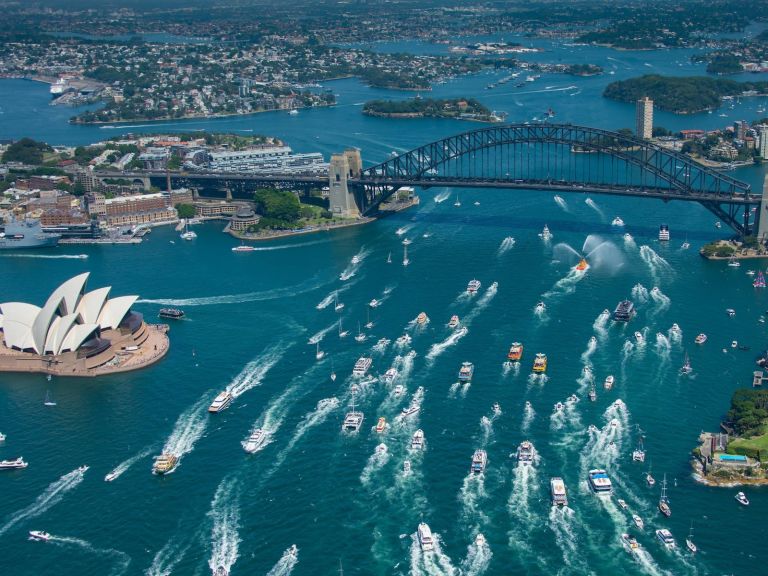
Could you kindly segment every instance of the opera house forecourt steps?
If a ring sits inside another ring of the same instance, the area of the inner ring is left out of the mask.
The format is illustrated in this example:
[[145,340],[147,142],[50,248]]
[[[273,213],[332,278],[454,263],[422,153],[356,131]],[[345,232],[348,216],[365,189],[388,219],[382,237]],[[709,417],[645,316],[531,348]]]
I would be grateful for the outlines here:
[[18,302],[0,303],[0,372],[37,372],[61,376],[94,376],[140,369],[163,359],[169,348],[168,326],[161,324],[146,324],[142,314],[130,309],[139,296],[123,296],[109,298],[111,287],[105,287],[86,292],[86,284],[90,273],[83,273],[68,280],[55,289],[41,308],[33,304]]

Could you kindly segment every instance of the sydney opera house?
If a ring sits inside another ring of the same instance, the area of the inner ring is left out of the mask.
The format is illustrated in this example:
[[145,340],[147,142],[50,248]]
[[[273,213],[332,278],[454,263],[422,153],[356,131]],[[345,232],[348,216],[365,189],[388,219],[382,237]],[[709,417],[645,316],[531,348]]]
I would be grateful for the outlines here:
[[130,309],[139,296],[122,296],[110,298],[110,287],[85,291],[89,273],[83,273],[68,280],[55,289],[41,308],[33,304],[18,302],[0,303],[0,332],[3,344],[0,348],[0,371],[39,372],[61,375],[88,376],[136,369],[157,361],[167,352],[169,343],[165,327],[144,323],[143,315]]

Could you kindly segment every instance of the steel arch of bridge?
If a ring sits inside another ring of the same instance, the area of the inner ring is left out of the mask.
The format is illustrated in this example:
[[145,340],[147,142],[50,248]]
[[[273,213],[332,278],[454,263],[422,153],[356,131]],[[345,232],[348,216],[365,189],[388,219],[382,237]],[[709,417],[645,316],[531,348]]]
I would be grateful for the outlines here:
[[[532,124],[495,125],[465,132],[424,145],[364,170],[359,178],[350,179],[350,185],[355,189],[362,212],[369,215],[401,186],[489,187],[588,192],[699,202],[740,233],[747,234],[757,225],[749,220],[752,207],[760,204],[761,196],[751,192],[750,185],[694,161],[685,155],[641,139],[611,131],[567,124]],[[599,159],[595,162],[588,158],[577,175],[576,153],[595,154]]]

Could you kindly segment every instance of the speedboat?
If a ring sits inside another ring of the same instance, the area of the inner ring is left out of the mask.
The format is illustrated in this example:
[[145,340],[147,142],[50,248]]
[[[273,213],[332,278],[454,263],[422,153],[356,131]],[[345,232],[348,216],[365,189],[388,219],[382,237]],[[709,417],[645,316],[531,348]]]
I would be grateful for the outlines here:
[[420,325],[424,325],[428,323],[429,322],[429,318],[425,312],[420,312],[417,317],[416,319],[416,323]]
[[534,373],[542,373],[546,372],[547,366],[547,356],[542,353],[537,353],[535,357],[532,369]]
[[686,250],[690,248],[690,243],[686,241],[681,245],[681,248],[682,250]]
[[109,482],[110,482],[114,480],[119,476],[117,472],[115,471],[111,471],[105,476],[104,481]]
[[374,308],[378,307],[381,303],[380,301],[374,298],[369,302],[369,306],[372,308]]
[[734,309],[730,308],[727,309],[726,310],[726,314],[730,317],[734,317],[736,313],[736,312]]
[[538,302],[535,307],[535,313],[540,314],[542,313],[546,310],[546,306],[544,302]]
[[488,544],[487,543],[486,539],[482,533],[478,533],[476,536],[475,541],[475,546],[479,548],[484,547]]
[[617,502],[618,503],[620,508],[624,510],[628,510],[628,506],[625,500],[621,499],[618,499]]
[[470,471],[474,474],[479,474],[483,473],[486,467],[487,463],[487,454],[485,450],[479,449],[474,452],[471,463]]
[[733,258],[731,259],[730,259],[727,265],[730,267],[740,267],[741,265],[741,263],[737,260]]
[[416,414],[420,411],[420,405],[417,403],[412,403],[406,407],[402,409],[401,413],[402,417],[409,417]]
[[448,324],[448,327],[453,329],[454,328],[458,327],[458,326],[460,322],[458,315],[453,315],[450,320]]
[[209,407],[208,410],[209,413],[216,413],[220,412],[224,410],[232,403],[233,397],[230,392],[225,390],[217,395]]
[[419,429],[414,432],[411,441],[411,449],[423,449],[424,447],[425,439],[423,430]]
[[638,344],[643,344],[645,340],[643,334],[639,331],[635,331],[634,334],[635,339]]
[[376,446],[375,451],[376,455],[383,455],[387,453],[388,451],[386,444],[382,443]]
[[563,479],[559,477],[553,477],[550,481],[550,485],[551,501],[553,506],[562,506],[564,507],[568,505],[567,492]]
[[79,466],[77,470],[82,474],[89,470],[89,466],[85,465]]
[[735,495],[735,499],[741,504],[745,506],[749,506],[749,501],[744,493],[745,492],[739,492]]
[[378,420],[377,424],[375,429],[377,433],[383,433],[386,429],[387,425],[385,417],[380,417]]
[[646,482],[650,488],[654,486],[656,482],[652,475],[650,471],[646,473]]
[[515,362],[520,360],[522,356],[523,350],[523,345],[518,342],[513,342],[510,348],[507,357],[509,361]]
[[243,449],[249,453],[255,453],[264,445],[270,435],[263,428],[256,428],[250,435],[247,440],[243,442]]
[[607,376],[604,382],[604,387],[607,391],[608,390],[612,389],[615,379],[613,375],[608,375],[610,376]]
[[638,515],[633,513],[632,518],[632,519],[635,525],[638,529],[643,530],[644,528],[644,522],[642,518]]
[[46,542],[50,540],[51,536],[50,534],[44,531],[29,531],[29,539],[35,541],[44,541]]
[[689,551],[694,554],[698,551],[696,544],[694,543],[692,539],[693,535],[692,534],[692,529],[691,532],[687,538],[686,539],[686,546]]
[[394,367],[391,367],[385,372],[384,376],[384,380],[389,383],[392,383],[398,375],[398,371]]
[[598,431],[597,425],[591,424],[588,427],[588,431],[591,433],[597,433]]
[[707,338],[706,334],[702,333],[701,333],[696,336],[695,341],[696,344],[702,344],[706,342]]
[[412,242],[412,240],[405,238],[402,242],[403,245],[410,245]]
[[664,546],[670,549],[677,547],[673,537],[671,533],[668,529],[659,529],[655,532],[657,537],[661,542]]
[[403,473],[406,474],[410,474],[411,470],[411,461],[406,459],[403,463]]
[[619,423],[618,419],[615,418],[610,421],[610,426],[613,428],[618,428],[619,424]]
[[539,237],[543,239],[541,240],[547,241],[553,238],[553,234],[550,231],[547,225],[545,224],[541,233],[539,233]]
[[625,224],[623,220],[618,216],[617,216],[611,221],[612,226],[623,227]]
[[385,348],[390,344],[391,340],[387,338],[382,338],[377,342],[376,347],[383,348]]
[[564,405],[562,402],[558,402],[554,404],[553,413],[555,413],[562,412],[564,409]]
[[434,544],[432,534],[429,526],[423,522],[419,524],[417,532],[420,546],[423,552],[432,551],[434,548]]
[[593,469],[588,472],[588,483],[591,490],[598,495],[610,495],[612,492],[612,483],[606,471],[602,469]]
[[470,362],[463,362],[458,374],[459,381],[466,382],[471,381],[474,371],[474,365]]
[[405,390],[404,386],[401,384],[397,384],[399,385],[396,385],[394,390],[393,393],[396,397],[400,396],[404,394]]
[[168,474],[174,470],[178,463],[178,458],[175,454],[165,453],[155,458],[152,470],[153,474],[160,475]]
[[6,435],[2,433],[0,433],[0,442],[4,442],[6,439]]
[[492,411],[497,415],[501,413],[501,408],[498,402],[495,402],[492,407]]
[[213,571],[212,572],[212,576],[229,576],[229,572],[228,571],[224,566],[219,566]]
[[5,469],[23,469],[27,467],[28,463],[24,461],[22,457],[19,457],[13,460],[4,460],[0,461],[0,470]]
[[679,336],[682,332],[678,324],[677,323],[673,323],[670,329],[670,332]]
[[410,344],[412,340],[411,336],[408,334],[403,334],[402,336],[396,339],[396,345],[401,346],[405,346]]
[[524,465],[531,465],[534,461],[535,453],[535,449],[532,443],[526,440],[521,443],[518,447],[516,455],[518,463]]
[[481,287],[481,283],[478,279],[473,279],[468,283],[467,288],[467,292],[471,294],[476,293],[479,289]]
[[623,238],[625,242],[629,242],[633,241],[633,238],[631,234],[627,233],[626,232],[623,236]]

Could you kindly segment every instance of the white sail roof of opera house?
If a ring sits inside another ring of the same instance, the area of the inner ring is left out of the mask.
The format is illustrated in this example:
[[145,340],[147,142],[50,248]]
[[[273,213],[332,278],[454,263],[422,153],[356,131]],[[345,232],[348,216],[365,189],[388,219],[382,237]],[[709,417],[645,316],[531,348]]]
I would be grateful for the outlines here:
[[99,288],[86,293],[86,283],[90,273],[83,273],[64,282],[51,294],[42,308],[28,303],[12,302],[0,304],[0,322],[6,347],[22,350],[32,350],[38,354],[60,354],[64,352],[76,350],[97,331],[117,328],[139,296],[125,296],[108,299],[111,287]]

